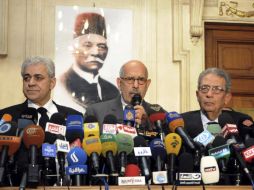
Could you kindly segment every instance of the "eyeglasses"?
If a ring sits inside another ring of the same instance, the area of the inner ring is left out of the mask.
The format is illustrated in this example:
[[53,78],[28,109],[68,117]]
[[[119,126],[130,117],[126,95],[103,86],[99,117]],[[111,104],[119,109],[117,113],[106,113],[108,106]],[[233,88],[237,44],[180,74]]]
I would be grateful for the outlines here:
[[199,87],[198,90],[203,93],[208,93],[210,89],[211,89],[214,94],[219,94],[224,91],[226,90],[224,89],[220,86],[215,86],[203,85]]
[[147,79],[142,77],[135,78],[133,77],[120,77],[121,79],[125,81],[129,84],[134,84],[137,79],[139,85],[144,85],[147,81]]

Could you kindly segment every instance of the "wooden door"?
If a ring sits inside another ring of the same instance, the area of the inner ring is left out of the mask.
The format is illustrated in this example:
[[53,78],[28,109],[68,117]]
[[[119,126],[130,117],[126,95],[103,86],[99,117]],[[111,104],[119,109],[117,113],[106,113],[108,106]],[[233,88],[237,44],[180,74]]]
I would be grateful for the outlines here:
[[254,25],[246,24],[213,23],[205,23],[205,67],[218,67],[223,69],[227,71],[230,75],[232,79],[232,92],[233,96],[232,100],[228,106],[232,107],[232,108],[249,114],[254,116]]

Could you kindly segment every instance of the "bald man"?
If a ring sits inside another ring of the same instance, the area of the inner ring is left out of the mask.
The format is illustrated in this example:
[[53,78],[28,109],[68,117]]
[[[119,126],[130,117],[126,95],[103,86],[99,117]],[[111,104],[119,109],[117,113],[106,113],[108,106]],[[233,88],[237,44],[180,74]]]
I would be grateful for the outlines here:
[[131,105],[132,97],[136,94],[140,94],[142,101],[140,105],[134,106],[135,112],[135,123],[140,124],[138,125],[143,125],[143,128],[149,128],[149,130],[152,130],[148,124],[149,122],[149,115],[156,112],[166,112],[160,105],[155,104],[151,104],[145,101],[144,98],[151,82],[151,79],[148,78],[148,72],[146,67],[141,61],[135,60],[130,60],[122,66],[119,73],[119,77],[117,79],[117,85],[121,95],[114,99],[100,103],[94,104],[87,108],[86,115],[94,115],[98,120],[101,127],[105,116],[110,114],[114,115],[117,119],[117,123],[123,123],[123,115],[124,115],[123,111],[126,105]]

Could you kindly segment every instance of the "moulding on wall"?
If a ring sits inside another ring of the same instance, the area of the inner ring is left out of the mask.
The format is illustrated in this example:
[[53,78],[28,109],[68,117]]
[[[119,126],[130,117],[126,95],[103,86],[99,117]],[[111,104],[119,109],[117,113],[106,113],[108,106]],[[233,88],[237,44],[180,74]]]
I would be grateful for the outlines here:
[[7,47],[8,41],[8,9],[8,0],[1,0],[0,3],[0,55],[7,55],[7,51],[8,51]]
[[185,81],[190,81],[190,70],[189,66],[190,58],[190,52],[187,50],[183,48],[183,20],[182,3],[178,0],[174,0],[173,3],[173,10],[174,14],[173,21],[173,61],[180,64],[180,93],[180,112],[183,112],[190,109],[190,85]]
[[200,38],[203,33],[202,19],[204,3],[204,0],[191,0],[190,3],[190,32],[192,40],[193,43],[196,44]]

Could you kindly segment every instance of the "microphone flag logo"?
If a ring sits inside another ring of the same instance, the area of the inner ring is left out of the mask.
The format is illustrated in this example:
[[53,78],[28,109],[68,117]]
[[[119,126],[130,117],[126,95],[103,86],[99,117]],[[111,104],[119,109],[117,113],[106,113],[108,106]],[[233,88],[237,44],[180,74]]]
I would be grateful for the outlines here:
[[70,156],[70,157],[73,162],[73,163],[77,163],[79,161],[74,151]]

